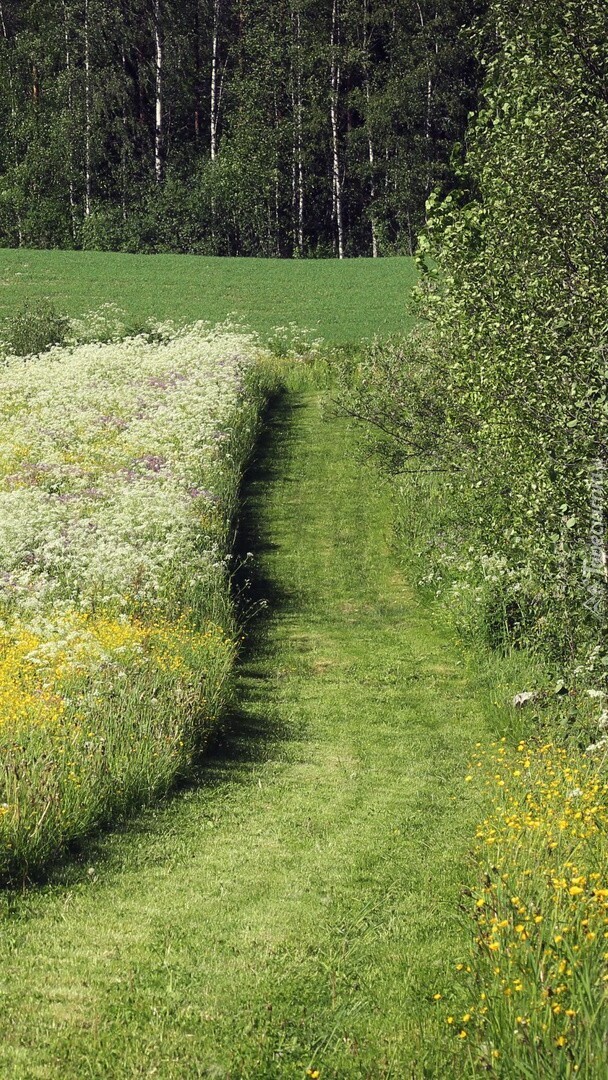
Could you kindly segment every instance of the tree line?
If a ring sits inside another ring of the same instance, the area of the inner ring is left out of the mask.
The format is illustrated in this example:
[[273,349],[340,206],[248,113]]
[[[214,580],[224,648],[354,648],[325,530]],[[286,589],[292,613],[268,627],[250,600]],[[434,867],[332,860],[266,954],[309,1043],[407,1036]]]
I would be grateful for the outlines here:
[[312,256],[381,255],[412,251],[430,190],[450,182],[453,147],[461,139],[475,98],[477,68],[464,30],[483,9],[481,0],[141,0],[0,0],[0,244],[147,251],[184,251],[223,255]]

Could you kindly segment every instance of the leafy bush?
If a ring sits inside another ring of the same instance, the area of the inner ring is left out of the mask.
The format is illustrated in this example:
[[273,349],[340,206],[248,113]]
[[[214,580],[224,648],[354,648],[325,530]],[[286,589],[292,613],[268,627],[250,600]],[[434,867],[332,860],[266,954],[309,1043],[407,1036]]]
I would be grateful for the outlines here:
[[418,253],[423,278],[418,300],[424,328],[401,351],[377,349],[363,364],[351,409],[384,430],[383,456],[397,474],[402,469],[435,470],[460,523],[440,570],[484,614],[488,638],[539,647],[559,661],[574,661],[607,638],[608,590],[605,514],[608,454],[608,102],[606,97],[608,10],[596,0],[541,0],[533,5],[495,0],[489,22],[476,30],[477,47],[487,72],[480,112],[469,133],[459,191],[428,203],[429,223]]
[[64,339],[69,327],[69,321],[66,316],[58,312],[52,303],[46,299],[25,304],[12,316],[4,320],[0,327],[0,336],[6,352],[13,355],[22,356],[42,353],[54,345],[60,344]]
[[482,110],[470,134],[461,190],[440,204],[431,199],[429,230],[420,247],[424,270],[423,308],[437,329],[437,349],[449,358],[449,387],[459,415],[464,408],[476,421],[468,459],[474,463],[474,552],[478,571],[492,557],[498,593],[514,599],[522,614],[517,631],[527,644],[541,643],[556,656],[570,657],[604,636],[606,625],[605,531],[604,493],[608,428],[608,386],[606,376],[608,281],[608,102],[605,96],[607,11],[594,0],[527,5],[496,0],[490,26],[477,33],[487,72]]
[[[606,531],[608,448],[608,80],[608,8],[597,0],[493,0],[489,22],[477,30],[477,45],[487,73],[481,112],[471,128],[459,192],[428,202],[429,224],[419,248],[421,327],[405,345],[377,347],[345,370],[342,406],[372,426],[371,444],[394,479],[399,518],[424,566],[421,576],[434,591],[451,593],[460,622],[491,644],[536,647],[568,673],[553,692],[565,701],[552,738],[478,748],[467,781],[488,810],[478,829],[472,884],[464,900],[474,943],[470,962],[457,965],[464,987],[446,989],[449,1012],[445,1019],[464,1058],[460,1072],[498,1077],[603,1077],[606,1073],[606,940],[608,913],[607,785],[605,776],[608,712],[589,717],[589,703],[605,703],[608,684],[608,579]],[[590,729],[592,742],[584,756],[577,744]]]

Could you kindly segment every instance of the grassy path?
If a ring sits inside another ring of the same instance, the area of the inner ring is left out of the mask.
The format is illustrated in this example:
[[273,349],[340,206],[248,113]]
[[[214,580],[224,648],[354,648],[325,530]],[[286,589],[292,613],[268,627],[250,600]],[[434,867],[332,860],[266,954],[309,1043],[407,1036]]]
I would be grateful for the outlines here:
[[184,793],[88,851],[86,861],[63,870],[49,886],[23,897],[0,898],[0,1074],[1,1078],[178,1077],[254,1078],[301,1077],[318,1068],[323,1080],[459,1076],[432,995],[452,980],[453,965],[466,947],[455,915],[466,850],[479,809],[469,802],[463,779],[468,748],[487,728],[482,704],[468,685],[457,654],[409,593],[387,549],[389,506],[377,483],[354,459],[354,436],[342,421],[324,422],[314,397],[292,395],[277,407],[250,493],[250,511],[260,538],[262,587],[272,602],[240,675],[241,715],[230,740],[208,763],[202,787]]

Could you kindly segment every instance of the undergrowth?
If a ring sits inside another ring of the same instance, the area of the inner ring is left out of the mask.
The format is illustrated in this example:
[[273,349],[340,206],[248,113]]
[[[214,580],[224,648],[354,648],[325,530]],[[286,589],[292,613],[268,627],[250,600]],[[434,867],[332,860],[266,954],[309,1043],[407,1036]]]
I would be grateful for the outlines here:
[[445,1017],[473,1064],[493,1076],[504,1078],[601,1077],[606,1065],[606,995],[608,988],[608,782],[593,763],[554,743],[521,740],[515,748],[504,739],[485,747],[479,743],[465,781],[481,791],[491,793],[491,811],[477,830],[474,857],[477,874],[464,902],[476,944],[473,965],[459,964],[455,975],[469,1001],[465,1011]]
[[338,406],[362,423],[361,454],[374,458],[393,493],[394,545],[422,600],[463,646],[473,678],[502,713],[503,741],[479,743],[467,779],[481,806],[491,798],[490,814],[479,822],[462,903],[471,949],[454,970],[454,982],[437,993],[437,1002],[458,1049],[462,1069],[502,1078],[603,1077],[607,1062],[606,991],[608,984],[608,791],[604,766],[608,751],[605,649],[574,610],[569,620],[559,620],[563,596],[555,606],[534,578],[495,554],[482,555],[474,472],[453,468],[467,431],[452,432],[453,445],[438,447],[443,421],[439,373],[417,367],[416,341],[376,345],[370,352],[343,354],[336,359],[342,382],[336,394]]

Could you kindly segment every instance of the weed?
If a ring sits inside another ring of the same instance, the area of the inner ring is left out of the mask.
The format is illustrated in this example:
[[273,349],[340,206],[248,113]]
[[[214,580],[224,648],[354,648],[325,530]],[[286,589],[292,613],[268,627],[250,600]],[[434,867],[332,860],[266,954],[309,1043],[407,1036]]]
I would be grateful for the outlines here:
[[62,342],[68,332],[69,320],[65,315],[58,312],[52,302],[43,298],[37,301],[27,301],[11,316],[4,319],[0,326],[0,334],[5,352],[18,356],[39,354]]

